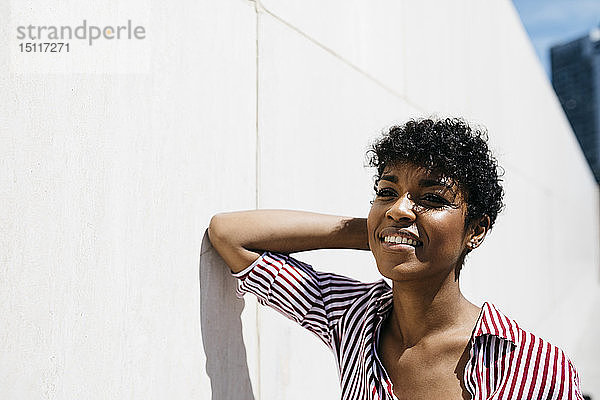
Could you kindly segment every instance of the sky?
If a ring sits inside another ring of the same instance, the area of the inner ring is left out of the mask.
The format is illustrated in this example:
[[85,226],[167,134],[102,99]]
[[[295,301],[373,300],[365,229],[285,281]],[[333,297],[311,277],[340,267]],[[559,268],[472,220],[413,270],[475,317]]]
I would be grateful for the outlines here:
[[594,28],[600,26],[600,0],[512,0],[515,6],[548,76],[550,76],[550,59],[549,55],[550,47],[556,44],[567,42],[587,34]]

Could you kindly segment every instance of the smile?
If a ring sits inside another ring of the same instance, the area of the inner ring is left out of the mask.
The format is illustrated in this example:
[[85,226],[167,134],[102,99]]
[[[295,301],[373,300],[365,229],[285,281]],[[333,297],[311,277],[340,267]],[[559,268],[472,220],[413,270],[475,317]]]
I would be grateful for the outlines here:
[[423,243],[416,239],[398,235],[386,235],[380,239],[385,243],[391,245],[395,245],[399,244],[403,245],[407,245],[415,247],[419,247],[423,245]]

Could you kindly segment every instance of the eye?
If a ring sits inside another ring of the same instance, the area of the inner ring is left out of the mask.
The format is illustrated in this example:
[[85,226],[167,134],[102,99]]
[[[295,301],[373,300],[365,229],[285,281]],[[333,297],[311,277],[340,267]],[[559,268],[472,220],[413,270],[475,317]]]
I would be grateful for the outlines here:
[[375,199],[370,201],[370,204],[372,204],[377,200],[382,201],[386,201],[395,196],[396,195],[395,191],[389,188],[383,188],[379,189],[375,188]]
[[390,197],[395,196],[395,191],[391,190],[393,189],[385,188],[381,188],[383,189],[378,189],[376,192],[376,196],[379,197]]
[[450,203],[448,200],[441,196],[433,193],[428,193],[424,195],[423,195],[421,199],[421,200],[429,205],[433,208],[440,208],[449,205]]
[[380,188],[382,189],[378,189],[375,193],[376,200],[378,199],[382,201],[385,201],[390,200],[395,197],[396,197],[396,191],[392,189],[388,188]]

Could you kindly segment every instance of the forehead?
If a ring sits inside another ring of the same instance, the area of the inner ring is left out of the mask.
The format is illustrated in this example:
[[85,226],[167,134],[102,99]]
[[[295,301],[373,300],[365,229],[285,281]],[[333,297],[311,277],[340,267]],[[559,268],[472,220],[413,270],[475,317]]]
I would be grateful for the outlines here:
[[453,187],[457,186],[453,180],[440,172],[431,170],[422,166],[418,166],[411,163],[406,162],[402,163],[396,163],[385,167],[380,177],[380,180],[396,183],[403,181],[406,183],[425,183],[431,185],[435,184],[440,186]]

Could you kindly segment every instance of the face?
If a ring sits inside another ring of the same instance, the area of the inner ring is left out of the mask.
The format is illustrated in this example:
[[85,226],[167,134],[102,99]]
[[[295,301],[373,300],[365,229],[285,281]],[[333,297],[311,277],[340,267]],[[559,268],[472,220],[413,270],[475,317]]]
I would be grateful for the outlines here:
[[376,260],[378,268],[383,275],[394,281],[415,280],[442,274],[447,274],[453,271],[464,255],[470,236],[465,228],[466,204],[463,195],[456,184],[449,180],[428,172],[424,169],[408,163],[404,163],[386,167],[378,184],[375,197],[367,221],[370,247]]

